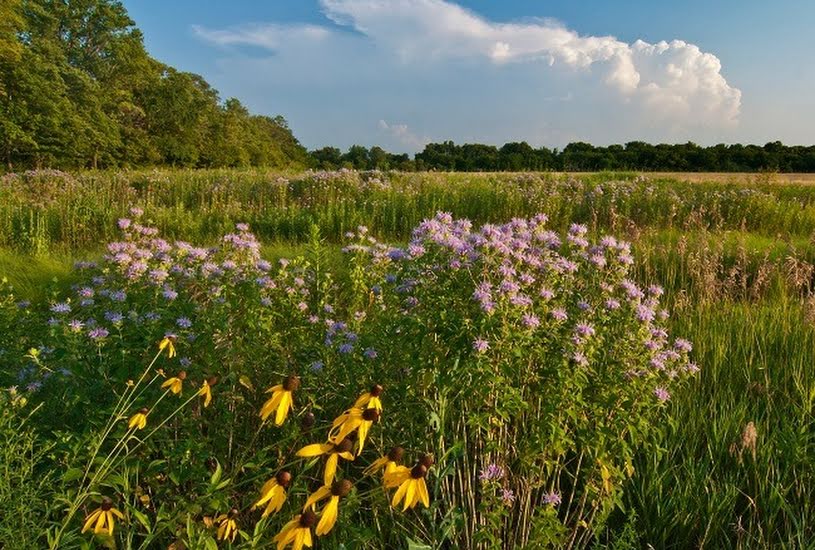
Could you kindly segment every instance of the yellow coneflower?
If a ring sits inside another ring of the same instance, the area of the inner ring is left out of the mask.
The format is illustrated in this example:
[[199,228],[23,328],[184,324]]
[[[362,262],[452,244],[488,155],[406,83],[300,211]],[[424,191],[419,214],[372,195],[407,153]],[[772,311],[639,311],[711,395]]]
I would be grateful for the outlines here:
[[174,344],[176,337],[171,335],[167,335],[161,340],[159,344],[159,350],[163,351],[167,349],[168,358],[172,358],[176,356],[176,350]]
[[227,514],[222,514],[215,519],[215,522],[220,523],[216,533],[217,539],[223,541],[228,539],[233,542],[238,533],[238,527],[235,519],[240,512],[234,508]]
[[166,380],[161,386],[161,388],[168,388],[173,394],[178,395],[182,392],[182,385],[187,376],[186,371],[181,370],[177,375]]
[[403,448],[398,446],[392,448],[389,453],[373,462],[369,467],[364,470],[364,475],[371,475],[380,470],[386,475],[395,471],[405,452]]
[[382,411],[382,405],[380,397],[384,390],[382,386],[378,384],[375,384],[370,391],[363,394],[358,398],[354,404],[354,408],[373,408]]
[[136,428],[141,430],[145,428],[147,421],[147,414],[149,413],[149,409],[143,408],[131,417],[129,421],[128,428],[131,429]]
[[424,455],[413,468],[409,469],[403,466],[398,467],[392,472],[385,475],[385,486],[388,488],[399,487],[393,497],[391,505],[396,508],[400,502],[404,500],[403,511],[414,507],[418,502],[422,502],[426,507],[429,507],[429,495],[426,484],[425,478],[429,469],[433,463],[433,458],[429,455]]
[[304,506],[304,511],[311,509],[313,510],[317,503],[329,497],[329,501],[324,507],[322,511],[320,520],[315,531],[318,537],[324,535],[331,531],[336,522],[338,514],[338,507],[340,498],[348,495],[352,487],[352,483],[348,480],[341,480],[320,488],[308,498]]
[[291,375],[286,378],[283,383],[269,388],[265,393],[272,393],[272,397],[265,402],[260,411],[259,415],[264,422],[270,416],[272,412],[275,412],[275,425],[279,426],[283,424],[293,404],[292,393],[297,390],[300,384],[299,376]]
[[312,510],[308,510],[297,516],[284,526],[280,533],[274,537],[273,541],[277,543],[277,550],[282,550],[290,544],[293,550],[302,550],[303,547],[312,547],[311,527],[316,523],[317,519],[316,515]]
[[113,507],[113,501],[109,498],[105,497],[102,501],[101,505],[87,517],[82,529],[82,534],[93,528],[93,532],[96,534],[106,533],[112,536],[114,531],[115,526],[114,517],[118,517],[119,519],[123,519],[123,515],[120,511]]
[[267,504],[266,508],[262,515],[264,517],[277,512],[281,509],[286,499],[286,493],[285,488],[288,487],[292,477],[290,473],[286,471],[279,471],[275,477],[267,481],[262,487],[260,499],[253,505],[253,509]]
[[324,485],[329,486],[334,482],[339,457],[350,461],[354,460],[354,455],[350,452],[353,446],[353,444],[350,439],[344,439],[338,443],[310,444],[296,452],[297,456],[309,458],[324,455],[328,455],[326,462],[324,473]]
[[202,396],[204,399],[204,408],[208,407],[212,400],[211,386],[217,382],[217,378],[211,377],[204,381],[202,385],[197,394],[198,396]]
[[332,442],[340,441],[350,435],[353,431],[358,430],[358,440],[359,444],[357,454],[361,453],[369,430],[372,424],[380,418],[380,409],[372,408],[363,409],[355,407],[346,411],[334,420],[329,436],[329,441]]

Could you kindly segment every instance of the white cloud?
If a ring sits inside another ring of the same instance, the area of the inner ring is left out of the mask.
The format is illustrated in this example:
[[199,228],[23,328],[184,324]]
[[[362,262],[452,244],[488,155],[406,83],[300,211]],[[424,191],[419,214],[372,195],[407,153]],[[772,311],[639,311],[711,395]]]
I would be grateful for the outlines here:
[[562,66],[575,70],[600,72],[604,83],[626,99],[640,100],[645,108],[666,119],[683,120],[694,112],[708,123],[728,124],[736,121],[740,107],[741,92],[727,83],[721,72],[721,64],[715,56],[681,40],[651,44],[639,40],[631,45],[609,36],[582,36],[558,23],[546,20],[523,23],[493,23],[456,5],[442,0],[322,0],[326,15],[339,24],[350,26],[372,40],[376,45],[397,53],[405,63],[452,58],[481,58],[497,63],[526,63],[543,62],[549,66]]
[[[491,21],[452,2],[441,0],[320,0],[329,24],[253,24],[221,29],[193,28],[197,36],[213,44],[228,48],[230,59],[221,62],[224,80],[240,82],[256,95],[255,105],[287,106],[293,125],[305,141],[359,143],[370,139],[370,122],[386,111],[404,122],[397,125],[381,120],[378,128],[404,147],[416,150],[429,140],[414,134],[407,125],[419,127],[443,139],[478,139],[496,143],[519,139],[542,139],[559,146],[559,140],[573,137],[600,142],[634,139],[717,139],[737,125],[742,93],[725,80],[718,57],[682,40],[626,43],[610,36],[584,36],[553,20],[541,19],[507,23]],[[275,53],[267,58],[241,56],[239,46],[255,46]]]

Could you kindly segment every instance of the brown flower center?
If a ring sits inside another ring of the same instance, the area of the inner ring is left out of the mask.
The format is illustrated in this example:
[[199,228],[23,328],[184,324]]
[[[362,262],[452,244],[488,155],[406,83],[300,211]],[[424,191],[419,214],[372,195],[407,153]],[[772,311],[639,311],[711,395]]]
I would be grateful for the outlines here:
[[374,422],[378,420],[380,416],[380,412],[376,409],[370,408],[372,409],[365,409],[362,414],[362,417],[365,421]]
[[425,454],[419,459],[419,463],[427,469],[428,469],[433,466],[435,462],[432,454]]
[[182,370],[177,374],[177,378],[180,380],[185,380],[187,376],[187,375],[186,371]]
[[404,448],[398,446],[392,448],[389,452],[387,456],[390,461],[395,462],[400,462],[403,457],[405,452]]
[[100,508],[104,511],[106,511],[110,510],[113,506],[113,502],[110,498],[106,497],[104,497],[101,504]]
[[352,483],[348,480],[341,480],[333,483],[331,487],[331,493],[335,496],[344,497],[348,495],[352,487]]
[[421,464],[418,464],[411,469],[411,477],[415,479],[419,479],[424,478],[427,474],[427,468]]
[[299,521],[301,527],[309,528],[316,524],[317,518],[316,514],[312,510],[307,510],[301,514]]
[[337,453],[350,452],[353,446],[352,440],[345,438],[339,443],[335,445],[334,452]]
[[299,376],[293,375],[289,375],[291,376],[286,377],[282,385],[284,390],[287,391],[292,392],[298,389],[300,385],[300,380]]
[[286,471],[279,471],[276,476],[276,480],[279,485],[283,487],[287,487],[291,481],[292,477],[290,473]]
[[371,387],[370,393],[372,397],[378,397],[382,394],[384,390],[383,386],[379,385],[380,384],[376,384]]

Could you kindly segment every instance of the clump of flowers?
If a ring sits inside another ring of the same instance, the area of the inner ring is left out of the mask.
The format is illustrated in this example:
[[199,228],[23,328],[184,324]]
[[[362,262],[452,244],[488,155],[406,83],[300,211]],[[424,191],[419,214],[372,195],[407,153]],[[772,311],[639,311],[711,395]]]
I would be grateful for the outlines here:
[[[546,531],[556,540],[586,543],[602,527],[627,477],[633,475],[632,458],[636,449],[648,445],[672,393],[699,368],[688,359],[692,346],[685,339],[672,340],[662,324],[669,314],[660,304],[662,288],[638,286],[632,276],[632,246],[609,235],[594,240],[587,226],[574,224],[564,236],[547,228],[545,215],[475,228],[470,222],[442,213],[419,224],[405,248],[387,247],[358,234],[348,250],[362,266],[359,285],[372,289],[373,304],[366,312],[371,333],[364,335],[369,346],[389,352],[382,357],[391,365],[395,392],[416,392],[413,423],[433,423],[442,448],[467,443],[453,467],[460,473],[442,478],[444,508],[463,510],[464,523],[455,535],[463,548],[484,541],[507,548],[529,544],[532,531]],[[419,483],[424,472],[420,465],[398,468],[399,481],[416,483],[398,495],[408,506],[423,498]],[[438,402],[440,409],[419,405]]]

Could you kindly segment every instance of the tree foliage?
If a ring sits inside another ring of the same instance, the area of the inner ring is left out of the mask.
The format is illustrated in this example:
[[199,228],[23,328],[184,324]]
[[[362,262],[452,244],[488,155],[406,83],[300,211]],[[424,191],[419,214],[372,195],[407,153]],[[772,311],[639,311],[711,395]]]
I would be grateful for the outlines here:
[[284,166],[305,164],[306,154],[281,117],[254,116],[236,99],[221,101],[217,91],[198,75],[178,71],[150,57],[144,47],[142,35],[119,0],[4,0],[0,5],[0,159],[8,169],[35,167],[84,168],[155,165],[195,166]]

